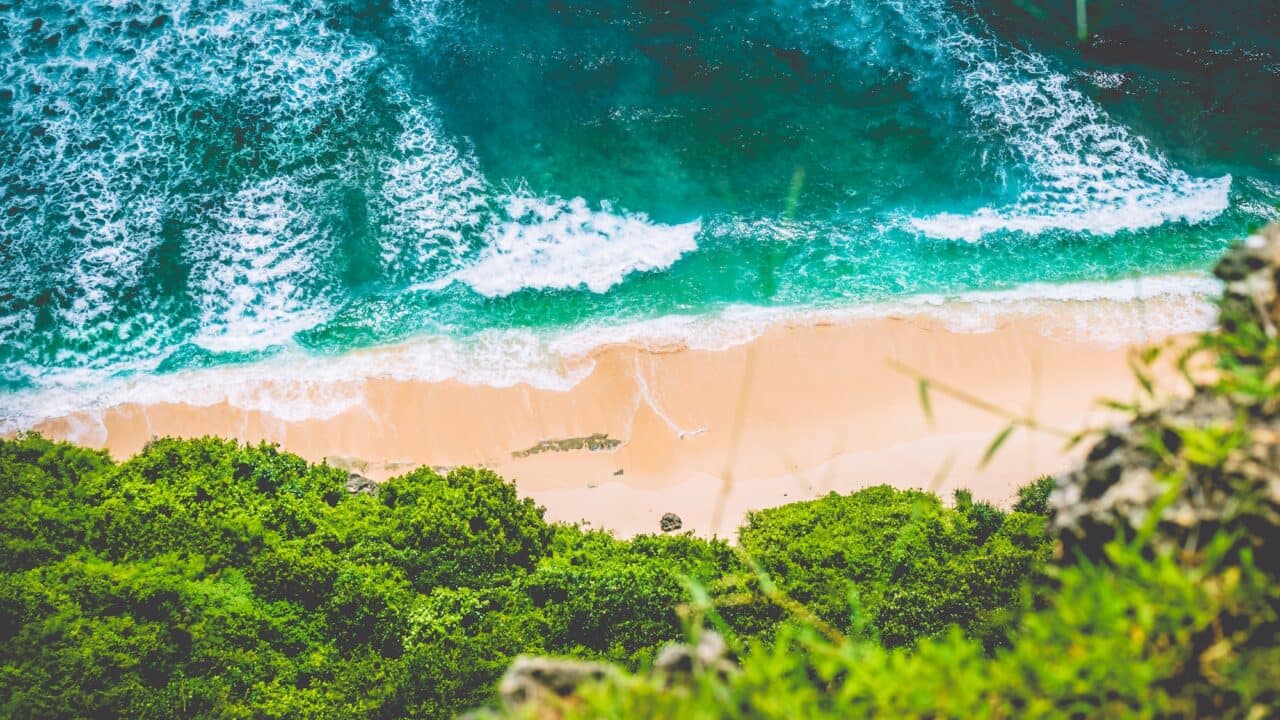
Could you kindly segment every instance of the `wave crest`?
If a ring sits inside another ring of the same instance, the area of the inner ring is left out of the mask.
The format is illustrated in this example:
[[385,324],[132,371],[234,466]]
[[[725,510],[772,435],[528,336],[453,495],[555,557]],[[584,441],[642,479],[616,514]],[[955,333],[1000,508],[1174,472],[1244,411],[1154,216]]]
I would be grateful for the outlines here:
[[620,283],[628,274],[667,268],[697,247],[695,238],[701,228],[700,220],[671,226],[652,222],[643,214],[616,214],[608,203],[602,203],[600,210],[591,210],[583,197],[566,201],[518,195],[508,198],[504,210],[507,221],[496,225],[477,261],[451,276],[486,297],[502,297],[524,289],[573,289],[582,287],[599,294]]

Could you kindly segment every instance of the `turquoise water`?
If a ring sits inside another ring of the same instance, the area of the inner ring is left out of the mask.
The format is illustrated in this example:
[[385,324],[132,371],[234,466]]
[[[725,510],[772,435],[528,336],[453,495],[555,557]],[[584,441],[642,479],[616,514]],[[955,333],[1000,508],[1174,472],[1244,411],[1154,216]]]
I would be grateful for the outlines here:
[[[996,32],[970,4],[940,0],[815,2],[309,2],[71,2],[0,2],[0,38],[7,56],[0,78],[0,421],[30,422],[42,391],[93,393],[104,381],[292,356],[331,355],[427,335],[464,338],[488,331],[554,332],[680,315],[704,315],[735,306],[824,307],[878,303],[925,293],[938,295],[1204,270],[1228,241],[1276,214],[1280,157],[1270,117],[1218,108],[1207,137],[1170,120],[1150,78],[1178,79],[1179,70],[1126,67],[1104,71]],[[1280,76],[1280,50],[1266,46],[1241,56],[1264,77]],[[1257,155],[1213,150],[1225,135],[1252,139]]]

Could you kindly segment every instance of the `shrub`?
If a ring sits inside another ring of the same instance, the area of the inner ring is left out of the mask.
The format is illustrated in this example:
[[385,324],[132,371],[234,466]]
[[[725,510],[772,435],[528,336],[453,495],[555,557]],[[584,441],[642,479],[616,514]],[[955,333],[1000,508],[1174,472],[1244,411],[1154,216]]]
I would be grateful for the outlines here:
[[691,536],[641,536],[630,542],[619,541],[607,533],[562,526],[557,532],[557,553],[543,562],[524,582],[524,589],[549,620],[548,650],[563,654],[597,654],[633,664],[662,644],[683,637],[683,627],[676,608],[688,600],[684,579],[707,583],[728,572],[741,571],[732,552],[724,542],[698,540]]
[[543,519],[543,511],[530,500],[518,498],[514,487],[491,471],[462,468],[443,476],[424,468],[385,483],[380,489],[377,501],[386,508],[369,521],[366,548],[375,543],[396,552],[386,559],[402,569],[418,591],[428,591],[440,585],[482,585],[494,579],[530,570],[547,552],[552,532]]
[[[264,445],[246,446],[213,438],[153,441],[138,455],[117,465],[101,454],[31,436],[0,442],[0,540],[6,549],[0,584],[0,717],[49,718],[100,715],[136,717],[445,717],[490,700],[496,678],[516,654],[542,652],[613,659],[634,668],[651,661],[662,644],[684,636],[692,586],[712,596],[720,614],[742,638],[771,638],[784,615],[766,596],[752,569],[730,545],[685,534],[618,539],[606,533],[544,523],[542,511],[490,471],[463,469],[442,475],[423,469],[384,483],[376,496],[347,493],[344,473]],[[912,642],[955,621],[987,634],[984,612],[1010,603],[1022,578],[1045,548],[1038,518],[1013,514],[988,533],[976,505],[965,512],[943,508],[934,496],[879,488],[755,514],[742,534],[744,545],[797,595],[848,626],[847,589],[854,586],[877,622],[874,629],[892,644]]]
[[[834,493],[824,498],[752,513],[739,534],[741,546],[786,594],[841,631],[864,625],[889,646],[909,644],[953,624],[974,629],[985,623],[988,613],[1016,603],[1021,580],[1046,558],[1050,548],[1039,524],[1017,516],[1010,533],[1001,533],[1007,519],[997,511],[988,515],[970,505],[955,509],[945,508],[935,495],[880,486],[843,496]],[[850,608],[856,608],[864,617],[853,617]]]
[[491,472],[464,470],[443,477],[425,470],[391,481],[378,498],[347,493],[343,471],[314,465],[270,446],[244,446],[216,439],[158,440],[119,466],[99,454],[32,436],[0,443],[0,539],[7,550],[0,585],[0,716],[19,718],[86,717],[446,717],[489,698],[493,681],[512,655],[544,649],[542,614],[506,580],[529,572],[549,549],[551,533],[539,510]]
[[1019,512],[1044,516],[1048,513],[1047,502],[1049,496],[1055,488],[1056,482],[1052,476],[1042,476],[1028,484],[1017,488],[1017,500],[1012,507],[1015,512]]
[[78,508],[83,479],[113,466],[106,454],[63,443],[55,443],[33,435],[0,443],[0,572],[28,569],[56,559],[78,548],[83,533],[84,513]]

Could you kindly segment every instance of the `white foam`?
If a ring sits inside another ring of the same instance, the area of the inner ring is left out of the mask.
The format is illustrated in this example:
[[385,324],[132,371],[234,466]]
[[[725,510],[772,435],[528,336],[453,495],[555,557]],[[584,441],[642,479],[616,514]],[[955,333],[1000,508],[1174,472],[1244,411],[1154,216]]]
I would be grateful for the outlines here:
[[1095,86],[1102,89],[1112,90],[1117,89],[1124,85],[1128,78],[1124,73],[1116,72],[1108,72],[1099,70],[1091,73],[1082,73],[1085,78]]
[[184,256],[190,267],[189,289],[200,310],[200,332],[193,340],[197,345],[216,352],[254,350],[288,341],[295,334],[324,320],[328,311],[327,294],[332,291],[325,275],[326,259],[334,250],[335,241],[319,228],[314,217],[299,203],[302,191],[286,178],[276,177],[246,186],[210,216],[210,228],[188,236]]
[[150,405],[171,402],[203,407],[223,403],[245,410],[261,412],[285,422],[327,418],[363,407],[366,381],[377,378],[424,382],[459,381],[468,384],[501,387],[520,385],[565,391],[592,374],[594,352],[610,345],[633,345],[660,351],[674,349],[721,350],[747,343],[774,326],[846,322],[875,317],[919,317],[935,321],[956,332],[987,332],[1014,318],[1032,318],[1043,332],[1109,345],[1154,340],[1168,335],[1206,330],[1215,322],[1214,308],[1207,298],[1221,291],[1217,281],[1206,275],[1172,275],[1121,281],[1027,285],[1000,291],[915,296],[889,303],[821,308],[734,306],[706,315],[676,315],[612,325],[597,324],[541,334],[526,330],[490,330],[461,338],[428,334],[395,346],[355,351],[332,357],[313,356],[294,348],[263,362],[153,375],[153,364],[140,364],[131,377],[87,369],[46,375],[43,387],[0,396],[0,433],[13,433],[46,420],[128,404]]
[[[228,202],[208,179],[213,170],[200,155],[213,148],[221,153],[214,160],[234,164],[308,166],[300,152],[330,153],[347,142],[333,120],[358,116],[376,58],[375,48],[347,32],[332,32],[317,21],[308,3],[254,2],[239,8],[192,7],[182,0],[164,4],[168,21],[139,35],[119,31],[128,22],[150,23],[162,10],[120,1],[89,4],[52,0],[14,8],[14,21],[26,26],[37,17],[74,16],[82,29],[62,35],[53,48],[20,33],[0,42],[10,61],[0,65],[0,85],[16,89],[0,132],[0,174],[41,194],[27,198],[19,213],[0,213],[0,235],[7,246],[0,272],[0,288],[28,302],[0,326],[0,342],[34,348],[29,356],[56,352],[58,364],[100,368],[126,357],[156,357],[186,336],[188,321],[165,293],[157,293],[150,277],[168,220],[187,217]],[[233,113],[247,107],[247,134],[269,128],[269,135],[249,139],[256,155],[230,160],[237,152],[228,133],[238,118],[196,126],[198,113]],[[52,329],[38,329],[37,313],[52,313]],[[227,135],[194,138],[187,133],[208,131]],[[47,370],[34,369],[28,377],[42,380]],[[28,133],[38,127],[43,131],[38,140]]]
[[1060,230],[1103,235],[1158,226],[1168,222],[1180,221],[1199,223],[1216,217],[1228,206],[1231,177],[1189,183],[1177,188],[1151,192],[1135,191],[1132,195],[1109,202],[1086,201],[1057,203],[1030,202],[1009,208],[983,208],[968,214],[942,213],[925,218],[912,218],[911,224],[927,236],[940,239],[956,239],[975,242],[985,235],[1001,231],[1020,232],[1033,235],[1052,230]]
[[700,220],[671,226],[652,222],[642,213],[615,213],[607,201],[597,210],[590,209],[583,197],[570,200],[546,199],[517,194],[505,201],[505,222],[495,224],[477,261],[450,276],[488,297],[506,296],[523,289],[572,289],[582,287],[599,294],[618,284],[630,273],[665,269],[696,248],[696,236],[701,228]]
[[1175,335],[1200,332],[1210,329],[1216,321],[1216,307],[1209,299],[1221,293],[1221,283],[1207,273],[1132,278],[1118,281],[1026,284],[1008,290],[969,292],[953,296],[925,295],[914,297],[901,304],[903,311],[927,309],[927,315],[937,319],[948,329],[955,332],[989,332],[1013,318],[1030,319],[1045,334],[1110,346],[1149,342]]
[[[402,130],[396,142],[395,151],[381,167],[382,185],[372,202],[373,210],[378,216],[380,252],[384,278],[401,282],[446,274],[461,267],[465,259],[474,252],[474,238],[487,220],[486,184],[472,157],[440,139],[440,131],[430,108],[401,95],[392,99],[406,108],[400,115]],[[391,87],[403,87],[403,81],[392,81]]]
[[968,28],[947,5],[936,3],[911,3],[912,12],[929,14],[936,39],[957,70],[963,101],[972,116],[975,134],[998,136],[1015,160],[1029,172],[1029,182],[1012,205],[984,208],[962,215],[947,213],[910,220],[915,229],[931,237],[972,241],[999,230],[1036,234],[1055,229],[1102,234],[1153,227],[1172,221],[1198,223],[1214,218],[1228,207],[1232,177],[1195,178],[1175,167],[1144,140],[1111,120],[1103,109],[1074,87],[1068,76],[1054,70],[1043,56],[1008,48]]
[[567,390],[589,374],[593,365],[584,359],[574,364],[548,350],[546,339],[525,331],[490,331],[463,338],[425,336],[391,347],[356,351],[333,357],[312,356],[295,347],[269,359],[253,363],[151,375],[154,366],[136,366],[137,374],[122,378],[111,372],[84,369],[45,374],[42,387],[0,395],[0,434],[26,430],[41,421],[128,404],[149,405],[174,402],[202,408],[223,403],[242,410],[262,412],[286,422],[328,418],[362,405],[365,382],[372,379],[436,382],[455,380],[470,384],[503,387],[524,384],[544,389]]

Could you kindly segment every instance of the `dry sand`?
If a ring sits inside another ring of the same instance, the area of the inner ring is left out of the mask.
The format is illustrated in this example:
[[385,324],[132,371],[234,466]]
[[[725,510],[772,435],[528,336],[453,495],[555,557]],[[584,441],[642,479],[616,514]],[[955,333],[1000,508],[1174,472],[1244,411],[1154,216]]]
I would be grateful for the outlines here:
[[[326,460],[380,480],[418,466],[483,465],[495,469],[546,508],[549,519],[584,522],[626,534],[657,531],[662,513],[677,512],[688,530],[731,537],[747,511],[883,483],[902,488],[924,488],[946,495],[963,486],[980,498],[1007,505],[1017,487],[1041,474],[1062,471],[1078,459],[1057,435],[1017,430],[985,469],[978,468],[981,456],[1007,420],[934,391],[932,425],[922,410],[916,379],[891,366],[896,362],[990,402],[1068,432],[1106,421],[1098,398],[1131,399],[1137,391],[1127,366],[1129,350],[1078,338],[1045,335],[1043,324],[1025,316],[983,333],[952,333],[923,316],[852,321],[832,324],[774,326],[752,342],[721,351],[625,346],[600,347],[593,355],[595,371],[566,391],[372,379],[361,381],[364,404],[328,419],[285,422],[266,413],[222,405],[199,407],[179,404],[123,405],[94,413],[95,442],[119,457],[131,455],[155,435],[212,435],[275,442],[314,461]],[[43,423],[38,429],[51,437],[76,437],[89,419],[73,416]]]

